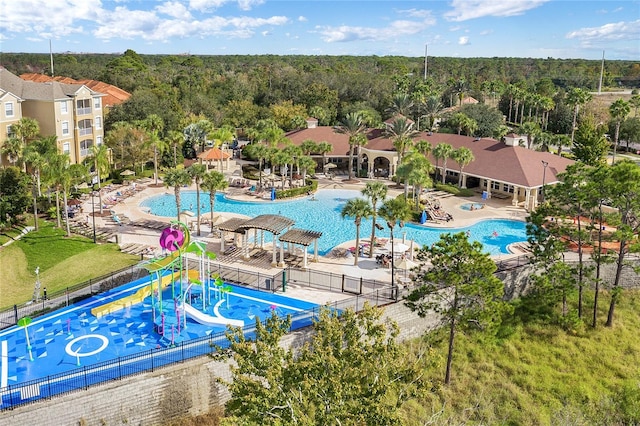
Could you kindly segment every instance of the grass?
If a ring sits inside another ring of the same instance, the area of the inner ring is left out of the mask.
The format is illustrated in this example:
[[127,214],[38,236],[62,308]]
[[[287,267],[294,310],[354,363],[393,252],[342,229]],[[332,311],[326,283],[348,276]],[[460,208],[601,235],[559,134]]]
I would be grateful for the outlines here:
[[138,256],[121,253],[116,244],[93,244],[92,240],[84,237],[74,236],[67,238],[64,229],[56,229],[53,223],[41,221],[39,231],[28,233],[19,240],[0,250],[0,265],[2,265],[2,278],[0,282],[0,309],[31,300],[36,278],[35,269],[39,266],[41,286],[46,288],[49,294],[87,280],[136,263],[140,260]]
[[[640,291],[624,292],[623,300],[616,310],[616,320],[612,328],[599,327],[595,329],[588,327],[569,333],[555,326],[531,323],[511,327],[509,336],[496,342],[482,342],[477,335],[457,334],[452,373],[452,383],[448,386],[442,385],[447,347],[447,337],[444,333],[434,342],[422,341],[412,344],[423,352],[426,345],[437,359],[425,373],[435,382],[434,390],[425,401],[414,401],[409,405],[412,419],[416,417],[416,408],[421,414],[418,424],[426,424],[429,420],[438,419],[437,424],[511,424],[516,425],[585,424],[640,424],[640,341],[637,337],[637,331],[640,327]],[[602,301],[599,318],[604,321],[609,300]]]

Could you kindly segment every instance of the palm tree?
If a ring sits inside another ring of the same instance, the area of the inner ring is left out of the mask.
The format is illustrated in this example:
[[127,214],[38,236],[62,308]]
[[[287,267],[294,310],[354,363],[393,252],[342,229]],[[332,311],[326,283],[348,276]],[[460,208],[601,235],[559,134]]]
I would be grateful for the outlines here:
[[620,98],[612,103],[609,108],[610,115],[615,122],[615,126],[614,147],[613,151],[612,164],[616,163],[615,162],[615,156],[617,149],[619,141],[619,133],[621,124],[626,118],[626,117],[630,112],[630,106],[629,102],[627,102]]
[[331,143],[324,141],[320,141],[322,142],[318,143],[317,148],[315,152],[321,155],[322,155],[322,172],[324,171],[324,167],[326,163],[326,154],[332,152],[333,148],[332,144],[329,144]]
[[200,214],[201,210],[200,203],[200,185],[203,178],[207,173],[207,169],[205,165],[196,163],[190,166],[187,170],[191,178],[195,181],[196,187],[197,221],[197,236],[201,236],[200,229]]
[[527,139],[527,148],[532,149],[534,139],[538,136],[541,132],[540,126],[536,123],[532,121],[527,121],[521,125],[519,130],[521,133],[526,135]]
[[302,151],[305,155],[310,155],[317,152],[318,146],[318,145],[314,140],[310,139],[306,139],[301,143],[300,147]]
[[388,136],[393,140],[393,144],[398,154],[398,164],[402,164],[402,159],[406,151],[412,142],[412,138],[419,132],[413,129],[413,123],[405,117],[397,117],[387,129]]
[[395,115],[401,115],[406,117],[410,117],[414,103],[409,94],[401,92],[402,93],[396,93],[393,95],[390,107],[387,110],[390,114]]
[[361,191],[361,192],[369,201],[371,207],[372,227],[370,245],[371,243],[369,257],[373,258],[373,249],[375,241],[376,222],[377,216],[378,203],[386,198],[388,191],[388,187],[384,183],[376,181],[377,182],[368,182]]
[[32,173],[32,192],[33,202],[34,222],[35,230],[39,230],[38,219],[37,199],[41,194],[41,180],[42,170],[46,167],[48,156],[56,152],[56,146],[57,136],[53,136],[41,138],[28,145],[25,149],[25,155],[24,153],[25,162],[29,164],[29,168]]
[[[61,221],[60,192],[63,187],[63,181],[66,177],[66,173],[69,165],[70,160],[68,154],[58,154],[57,152],[50,155],[48,159],[48,167],[45,169],[46,179],[51,182],[55,190],[56,196],[56,209],[57,227],[61,228],[62,224]],[[65,195],[65,212],[66,210],[66,193]]]
[[177,167],[177,152],[181,145],[184,141],[185,137],[183,133],[175,130],[168,131],[168,134],[166,140],[167,144],[172,148],[174,162],[173,167]]
[[640,107],[640,95],[638,94],[636,94],[632,96],[629,101],[630,105],[634,107],[634,117],[638,117],[638,110]]
[[[396,225],[403,227],[405,222],[411,218],[411,207],[404,198],[392,198],[383,203],[379,210],[379,216],[385,220],[390,231],[390,237],[392,262],[395,255],[394,250],[394,230]],[[395,286],[394,272],[393,263],[391,270],[392,278],[392,286]]]
[[436,170],[439,160],[443,160],[442,179],[442,184],[446,183],[447,160],[451,157],[454,150],[453,146],[449,144],[445,143],[439,143],[433,148],[432,154],[436,160]]
[[182,185],[187,185],[191,184],[192,180],[191,175],[184,169],[171,169],[166,172],[163,180],[164,184],[167,188],[173,187],[174,191],[177,211],[177,220],[180,221],[181,204],[181,200],[180,193]]
[[16,168],[18,163],[22,158],[23,152],[23,145],[21,140],[15,136],[11,136],[6,140],[4,142],[1,149],[1,153],[7,156],[8,161]]
[[223,190],[228,187],[228,183],[223,173],[213,170],[211,170],[202,177],[201,188],[209,193],[210,211],[210,224],[213,229],[214,217],[214,209],[216,192],[219,190]]
[[152,147],[154,158],[154,172],[155,186],[158,186],[158,154],[162,155],[162,154],[167,146],[166,142],[159,137],[159,134],[164,127],[164,122],[161,117],[156,114],[149,114],[146,119],[142,121],[142,127],[148,132],[148,145]]
[[568,135],[564,134],[558,134],[553,136],[553,142],[557,147],[557,155],[560,156],[562,155],[562,150],[564,146],[570,146],[570,138]]
[[402,165],[407,168],[406,172],[405,199],[408,195],[407,190],[407,185],[410,184],[413,186],[413,192],[416,208],[419,208],[419,196],[415,196],[420,193],[423,188],[432,186],[432,181],[430,177],[430,173],[433,172],[433,166],[430,161],[426,157],[416,150],[414,148],[405,158]]
[[573,88],[567,95],[566,101],[568,105],[574,106],[573,120],[571,138],[571,144],[573,144],[575,134],[577,118],[580,106],[584,105],[592,99],[592,95],[588,91],[578,88]]
[[425,115],[429,120],[428,131],[432,131],[435,123],[436,117],[437,119],[443,110],[443,106],[438,96],[429,96],[424,104],[425,111]]
[[349,155],[348,179],[353,180],[353,162],[354,148],[366,142],[366,138],[364,134],[366,127],[359,112],[353,112],[346,115],[344,119],[335,130],[336,132],[348,135],[350,148]]
[[[363,218],[371,217],[373,212],[369,202],[361,198],[354,198],[348,200],[341,211],[341,215],[343,218],[348,217],[353,217],[356,228],[356,240],[355,244],[356,252],[354,255],[354,266],[357,266],[360,254],[359,250],[360,244],[360,226]],[[372,251],[373,245],[370,246],[370,251]]]
[[[21,148],[19,152],[20,158],[27,146],[28,142],[35,138],[39,134],[40,130],[38,121],[32,118],[27,117],[23,117],[16,123],[11,125],[11,133],[13,133],[16,138],[20,140],[21,144]],[[23,161],[23,171],[26,171],[26,165]]]
[[100,208],[100,215],[102,215],[103,211],[102,195],[101,190],[101,183],[102,177],[108,174],[110,169],[109,156],[109,152],[107,147],[103,144],[99,145],[94,145],[92,148],[92,154],[87,161],[92,161],[95,172],[97,176],[98,191]]
[[452,127],[456,128],[458,136],[459,135],[460,135],[465,127],[466,124],[469,118],[468,116],[463,113],[459,112],[456,112],[448,121],[447,119],[447,124]]
[[284,173],[284,166],[291,163],[292,159],[291,155],[287,152],[283,150],[275,150],[271,160],[273,165],[274,166],[278,166],[281,175],[281,179],[282,189],[284,189],[284,185],[286,177],[286,173]]
[[258,175],[259,183],[258,185],[261,189],[262,187],[263,168],[264,162],[270,155],[270,149],[265,145],[259,142],[255,142],[250,144],[246,147],[246,151],[247,155],[253,158],[258,160],[259,172],[259,177]]
[[463,180],[462,178],[463,174],[463,168],[472,162],[475,158],[472,151],[466,147],[461,147],[453,151],[452,155],[452,159],[458,163],[459,167],[459,187],[464,187],[462,186]]
[[308,173],[313,173],[317,164],[310,156],[302,156],[299,160],[298,164],[301,170],[303,182],[306,184],[306,177]]
[[421,154],[426,157],[430,154],[433,148],[432,144],[429,141],[420,139],[414,145],[414,149]]
[[458,99],[458,105],[460,106],[462,105],[462,101],[464,98],[465,93],[467,90],[467,81],[462,78],[461,78],[455,82],[453,86],[453,90],[456,95]]

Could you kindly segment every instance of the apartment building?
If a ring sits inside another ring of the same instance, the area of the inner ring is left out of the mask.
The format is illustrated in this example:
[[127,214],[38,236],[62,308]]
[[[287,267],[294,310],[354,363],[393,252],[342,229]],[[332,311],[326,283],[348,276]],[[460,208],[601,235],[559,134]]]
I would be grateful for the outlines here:
[[[82,84],[67,84],[56,81],[42,82],[25,81],[0,66],[0,99],[2,103],[2,119],[0,131],[0,144],[11,135],[10,126],[24,117],[33,118],[39,122],[41,136],[57,135],[58,150],[69,155],[72,163],[79,163],[90,154],[92,146],[102,144],[104,139],[102,93],[97,92]],[[14,116],[6,116],[13,111]],[[2,158],[4,165],[7,158]]]

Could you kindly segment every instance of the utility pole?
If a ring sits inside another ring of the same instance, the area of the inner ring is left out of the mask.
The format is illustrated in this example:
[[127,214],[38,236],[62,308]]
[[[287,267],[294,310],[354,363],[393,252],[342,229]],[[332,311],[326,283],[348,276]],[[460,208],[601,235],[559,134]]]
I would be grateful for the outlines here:
[[604,65],[605,52],[603,49],[603,53],[601,66],[601,70],[598,89],[598,94],[601,94],[602,85],[603,81]]
[[425,51],[424,70],[424,80],[428,79],[427,78],[428,66],[428,60],[427,62],[428,54],[428,44],[425,44]]

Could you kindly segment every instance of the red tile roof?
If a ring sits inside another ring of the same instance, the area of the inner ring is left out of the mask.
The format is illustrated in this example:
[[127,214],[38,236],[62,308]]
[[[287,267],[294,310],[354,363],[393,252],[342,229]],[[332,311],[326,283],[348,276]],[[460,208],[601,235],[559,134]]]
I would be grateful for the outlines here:
[[84,79],[85,80],[75,80],[71,78],[61,76],[51,77],[43,74],[29,73],[25,73],[20,76],[23,80],[37,82],[43,82],[56,81],[67,84],[82,84],[94,91],[105,95],[102,99],[103,106],[110,107],[124,102],[132,95],[127,92],[117,87],[100,81]]

